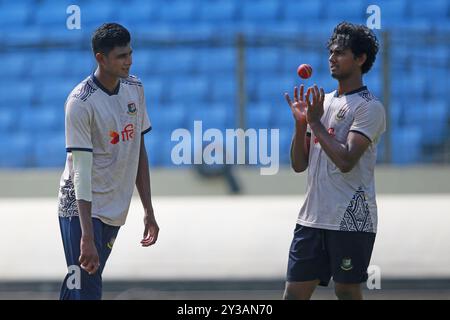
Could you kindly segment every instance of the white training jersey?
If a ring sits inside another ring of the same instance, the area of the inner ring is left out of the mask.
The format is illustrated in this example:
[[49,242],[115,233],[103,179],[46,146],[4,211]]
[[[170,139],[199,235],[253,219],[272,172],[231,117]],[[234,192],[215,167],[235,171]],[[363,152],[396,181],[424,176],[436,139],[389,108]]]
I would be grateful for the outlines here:
[[122,226],[125,222],[133,193],[137,174],[141,139],[141,135],[151,130],[150,121],[147,114],[144,93],[142,84],[135,76],[130,76],[121,80],[114,92],[110,92],[92,75],[80,83],[70,94],[65,104],[65,127],[67,156],[65,168],[60,181],[59,198],[59,215],[63,217],[78,215],[78,211],[73,182],[72,150],[83,150],[93,153],[92,184],[92,216],[98,218],[106,224],[114,226]]
[[377,228],[377,207],[375,193],[374,171],[377,155],[377,144],[381,135],[385,130],[385,111],[383,105],[368,91],[366,86],[338,97],[337,90],[325,95],[324,106],[324,112],[321,121],[331,136],[344,145],[351,130],[363,135],[372,142],[352,170],[347,173],[342,173],[336,166],[321,147],[314,134],[308,127],[308,131],[311,135],[311,141],[309,154],[308,179],[306,198],[298,217],[297,223],[305,226],[331,230],[371,232],[376,234]]

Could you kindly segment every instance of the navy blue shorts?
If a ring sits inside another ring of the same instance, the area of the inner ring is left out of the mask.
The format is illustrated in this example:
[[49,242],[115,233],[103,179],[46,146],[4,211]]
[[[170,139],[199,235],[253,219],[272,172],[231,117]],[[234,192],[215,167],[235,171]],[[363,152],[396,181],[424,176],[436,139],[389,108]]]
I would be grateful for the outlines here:
[[116,237],[120,227],[116,227],[108,225],[96,218],[92,219],[94,235],[94,239],[100,262],[100,266],[94,275],[89,275],[86,271],[81,268],[79,262],[80,250],[81,230],[80,221],[78,216],[72,217],[59,217],[60,228],[64,249],[68,271],[61,287],[60,300],[97,300],[101,299],[102,293],[102,274],[107,260],[110,254]]
[[316,280],[320,280],[319,286],[327,286],[331,278],[338,283],[361,283],[367,281],[368,276],[367,271],[371,257],[376,234],[367,232],[356,232],[328,230],[308,227],[297,224],[294,232],[294,236],[290,248],[287,275],[287,282],[298,282]]

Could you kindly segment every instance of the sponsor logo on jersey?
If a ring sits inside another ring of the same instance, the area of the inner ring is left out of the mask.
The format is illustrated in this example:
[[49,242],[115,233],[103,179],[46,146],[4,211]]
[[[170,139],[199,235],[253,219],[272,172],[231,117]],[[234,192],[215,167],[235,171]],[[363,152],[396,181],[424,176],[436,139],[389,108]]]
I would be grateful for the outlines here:
[[115,131],[110,131],[109,135],[111,138],[111,139],[110,143],[112,144],[116,144],[120,141],[120,137],[118,133]]
[[116,144],[121,141],[125,142],[126,141],[133,140],[135,135],[134,125],[130,123],[126,125],[120,133],[120,134],[116,131],[111,130],[109,134],[110,137],[112,138],[110,142],[112,144]]

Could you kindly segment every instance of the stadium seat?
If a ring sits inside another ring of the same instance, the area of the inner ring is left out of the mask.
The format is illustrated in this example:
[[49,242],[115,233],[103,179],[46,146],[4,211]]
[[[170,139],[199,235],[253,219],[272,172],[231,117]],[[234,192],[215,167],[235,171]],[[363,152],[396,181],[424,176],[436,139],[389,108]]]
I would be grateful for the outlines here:
[[17,26],[23,26],[27,23],[29,18],[30,18],[33,7],[28,4],[22,3],[9,3],[5,1],[0,5],[0,28],[4,30],[13,30],[17,29]]
[[152,77],[148,78],[145,74],[143,77],[140,77],[143,83],[146,101],[148,110],[152,110],[155,106],[159,106],[159,105],[163,99],[164,91],[163,92],[164,86],[164,85],[163,81],[159,80],[158,78],[154,78]]
[[[12,109],[22,108],[26,106],[29,106],[32,102],[34,90],[33,85],[27,81],[21,81],[19,80],[17,81],[0,82],[0,108],[14,108]],[[5,81],[5,78],[2,80]]]
[[291,0],[283,2],[282,9],[283,13],[282,16],[286,19],[291,21],[302,22],[306,22],[317,21],[322,15],[324,5],[322,1],[308,0],[299,1],[297,0]]
[[292,140],[292,133],[293,135],[292,129],[286,128],[280,128],[279,131],[279,159],[280,163],[282,163],[288,165],[290,164],[290,147]]
[[220,0],[216,1],[208,1],[204,2],[198,7],[199,11],[200,19],[206,21],[210,21],[216,24],[222,22],[233,21],[236,15],[237,2],[231,1]]
[[18,123],[18,127],[24,132],[49,133],[53,131],[60,130],[64,130],[64,106],[63,105],[56,107],[42,106],[28,109],[20,114]]
[[224,73],[234,74],[237,61],[237,50],[233,47],[226,47],[224,48],[214,48],[204,49],[200,51],[194,60],[195,66],[199,73]]
[[156,72],[165,73],[175,73],[181,75],[186,74],[191,71],[192,71],[194,63],[194,52],[193,50],[177,48],[178,49],[155,51],[155,62],[152,69]]
[[12,108],[0,108],[0,131],[1,135],[8,134],[17,130],[16,125],[17,121],[16,116],[16,110]]
[[[45,1],[45,2],[35,7],[36,11],[34,15],[34,21],[37,25],[44,26],[59,26],[62,28],[66,29],[66,22],[70,15],[66,13],[68,7],[72,4],[67,1]],[[81,8],[80,8],[82,19],[84,18],[84,10],[81,11]],[[83,22],[83,20],[80,21]]]
[[246,51],[245,61],[246,65],[246,71],[250,72],[269,73],[276,72],[281,69],[281,51],[276,48],[259,48],[255,49],[251,48]]
[[279,2],[274,0],[268,0],[264,1],[243,1],[240,7],[241,11],[241,16],[243,20],[250,21],[257,23],[263,24],[271,20],[275,20],[280,17]]
[[36,135],[33,146],[34,150],[33,165],[38,167],[45,168],[63,168],[65,163],[66,158],[65,141],[65,136],[64,131],[58,131],[51,134],[40,134]]
[[448,19],[449,7],[449,2],[446,0],[434,0],[425,2],[418,0],[410,1],[411,15],[412,18],[425,18],[432,17],[437,20],[443,20]]
[[288,72],[292,74],[296,74],[297,69],[300,64],[306,63],[311,65],[313,69],[313,75],[316,75],[317,71],[318,73],[322,64],[323,66],[328,60],[327,54],[321,55],[317,52],[307,51],[303,48],[299,47],[294,49],[284,50],[280,52],[281,58],[282,72]]
[[225,103],[230,105],[230,107],[237,104],[237,94],[238,96],[236,79],[233,74],[233,76],[226,77],[228,76],[217,77],[213,77],[211,81],[211,98],[213,102],[220,103]]
[[0,167],[5,168],[21,168],[28,167],[32,165],[32,153],[30,152],[33,141],[33,135],[30,133],[17,133],[15,134],[10,134],[0,140]]
[[149,116],[152,123],[152,128],[158,132],[171,131],[180,128],[186,127],[187,115],[188,109],[182,104],[178,104],[176,105],[159,105],[149,111]]
[[185,103],[195,104],[205,100],[208,92],[209,86],[206,78],[202,77],[176,77],[173,83],[169,86],[170,90],[169,94],[171,98],[172,102],[177,103],[181,101]]
[[8,76],[9,79],[19,80],[21,77],[22,79],[25,77],[26,73],[29,69],[29,63],[28,54],[23,53],[19,55],[15,53],[5,53],[0,55],[0,58],[2,62],[2,70],[4,74]]
[[136,24],[143,23],[147,24],[155,18],[156,14],[157,7],[157,3],[150,1],[137,1],[125,4],[127,5],[120,6],[120,10],[118,10],[118,22],[131,28],[132,30]]
[[335,20],[337,24],[342,21],[350,21],[354,23],[365,23],[367,18],[366,11],[363,1],[345,0],[334,2],[327,2],[324,7],[325,17],[331,20]]
[[416,125],[412,126],[409,126],[393,128],[391,137],[391,141],[392,163],[402,165],[416,163],[420,160],[422,133],[420,127]]
[[407,15],[407,8],[408,0],[379,0],[372,3],[367,1],[367,6],[374,4],[379,6],[381,15],[381,27],[382,29],[385,25],[400,19],[401,20],[405,19]]
[[40,26],[36,26],[32,27],[29,26],[25,27],[19,27],[12,32],[6,32],[4,35],[4,45],[13,47],[18,46],[28,46],[32,47],[41,44],[45,39],[45,32]]
[[[246,128],[253,128],[257,129],[262,128],[271,128],[271,106],[266,104],[254,104],[248,106],[246,110]],[[282,113],[281,111],[280,109],[280,113]]]
[[31,62],[31,67],[29,71],[31,75],[36,78],[39,78],[45,75],[49,77],[61,76],[67,74],[67,70],[70,65],[67,59],[67,54],[62,51],[56,51],[52,50],[52,51],[43,52],[35,55]]
[[298,83],[294,77],[278,77],[280,78],[273,77],[275,78],[260,79],[256,84],[256,93],[257,101],[264,103],[272,103],[276,101],[278,104],[285,103],[284,92],[292,92],[294,86]]
[[36,98],[37,98],[39,105],[58,105],[63,106],[70,92],[74,89],[77,84],[67,80],[58,78],[52,78],[48,82],[40,83],[35,83],[35,88],[39,88],[39,93]]
[[430,100],[425,103],[421,109],[422,111],[422,116],[421,120],[423,136],[424,139],[423,144],[434,145],[439,145],[443,143],[448,136],[448,125],[450,118],[450,113],[447,104],[447,100],[436,100],[436,97],[435,100]]
[[184,1],[176,0],[168,2],[165,1],[160,3],[158,7],[157,15],[161,21],[168,21],[174,23],[179,23],[192,22],[197,9],[193,1]]
[[159,134],[153,130],[146,134],[144,139],[147,153],[149,161],[151,167],[156,166],[161,166],[163,163],[162,159],[163,155],[160,149],[160,146],[162,142]]

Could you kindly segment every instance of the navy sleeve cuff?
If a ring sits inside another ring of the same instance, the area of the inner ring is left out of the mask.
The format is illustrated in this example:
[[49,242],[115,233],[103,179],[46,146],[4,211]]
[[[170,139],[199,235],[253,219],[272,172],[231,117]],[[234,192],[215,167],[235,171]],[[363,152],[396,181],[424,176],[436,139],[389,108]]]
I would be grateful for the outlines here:
[[72,148],[66,148],[66,152],[78,151],[82,151],[93,152],[93,149],[89,148],[82,148],[74,147]]
[[151,125],[149,128],[143,131],[142,131],[141,135],[143,135],[147,133],[152,130],[152,129]]

